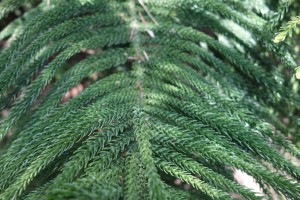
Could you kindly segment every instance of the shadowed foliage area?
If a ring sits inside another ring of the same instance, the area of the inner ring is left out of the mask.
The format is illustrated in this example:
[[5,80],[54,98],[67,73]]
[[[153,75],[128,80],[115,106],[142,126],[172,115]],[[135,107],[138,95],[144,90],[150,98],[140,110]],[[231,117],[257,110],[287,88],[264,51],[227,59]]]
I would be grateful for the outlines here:
[[[261,199],[271,197],[271,189],[285,199],[300,199],[299,185],[300,169],[289,158],[300,159],[300,152],[284,135],[297,134],[300,103],[296,81],[290,81],[297,64],[284,44],[275,44],[272,40],[279,24],[288,11],[292,1],[288,1],[271,6],[263,1],[213,0],[103,0],[1,0],[0,5],[0,17],[2,29],[0,33],[2,48],[0,52],[0,110],[4,113],[0,120],[0,199],[177,199]],[[239,184],[231,174],[236,168],[254,177],[264,192],[264,197]],[[173,182],[177,178],[190,186],[187,190]],[[80,92],[71,93],[79,84]],[[288,118],[288,123],[284,123],[284,118]]]

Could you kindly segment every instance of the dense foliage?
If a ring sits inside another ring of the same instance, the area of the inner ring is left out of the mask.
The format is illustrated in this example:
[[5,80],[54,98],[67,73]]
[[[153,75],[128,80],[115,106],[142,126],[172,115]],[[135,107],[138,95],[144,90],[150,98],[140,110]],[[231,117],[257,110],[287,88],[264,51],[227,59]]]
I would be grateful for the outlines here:
[[[284,156],[282,151],[295,159],[300,158],[300,151],[282,135],[297,135],[300,103],[297,82],[293,74],[297,64],[283,43],[277,44],[273,42],[274,35],[288,11],[292,1],[271,5],[269,1],[239,0],[43,0],[1,0],[0,5],[0,17],[2,30],[0,36],[2,47],[0,54],[0,110],[9,114],[1,117],[0,132],[0,199],[208,199],[232,199],[236,197],[250,200],[263,198],[245,187],[238,184],[232,175],[233,169],[238,169],[254,177],[263,189],[265,196],[271,198],[270,189],[288,199],[300,199],[299,185],[300,169]],[[82,83],[86,83],[82,92],[70,99],[65,97],[69,90]],[[190,185],[191,189],[185,189],[173,182],[177,178]]]

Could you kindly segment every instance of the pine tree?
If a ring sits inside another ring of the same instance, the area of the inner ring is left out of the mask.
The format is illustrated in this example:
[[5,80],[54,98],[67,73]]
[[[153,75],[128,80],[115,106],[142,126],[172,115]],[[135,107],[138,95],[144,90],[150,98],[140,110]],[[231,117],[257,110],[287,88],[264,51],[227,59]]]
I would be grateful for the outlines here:
[[[9,114],[1,119],[0,136],[2,143],[0,154],[0,199],[208,199],[233,199],[232,193],[249,200],[264,198],[236,182],[232,175],[232,169],[238,169],[254,177],[263,189],[266,197],[270,196],[269,192],[271,188],[288,199],[300,199],[299,185],[300,169],[281,153],[287,153],[296,158],[300,158],[299,150],[285,138],[284,134],[290,133],[294,130],[281,122],[280,117],[290,116],[292,126],[296,128],[300,105],[298,92],[283,72],[287,69],[290,73],[297,65],[284,44],[276,44],[272,41],[273,35],[292,2],[286,0],[273,11],[264,1],[212,0],[100,0],[1,0],[0,5],[0,18],[4,27],[0,34],[0,40],[5,40],[7,45],[0,52],[0,110],[8,110]],[[88,79],[88,84],[80,94],[64,103],[64,95],[73,87],[79,84]],[[174,184],[176,177],[191,186],[189,191]],[[4,21],[13,11],[18,15],[12,22]]]

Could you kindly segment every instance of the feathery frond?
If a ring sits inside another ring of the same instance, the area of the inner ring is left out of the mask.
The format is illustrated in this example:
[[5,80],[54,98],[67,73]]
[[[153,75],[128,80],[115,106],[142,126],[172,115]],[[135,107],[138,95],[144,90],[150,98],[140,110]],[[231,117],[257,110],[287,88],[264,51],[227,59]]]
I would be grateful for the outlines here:
[[[285,77],[276,70],[276,63],[281,60],[288,67],[295,67],[295,61],[283,46],[277,46],[272,40],[273,34],[264,30],[269,26],[272,31],[278,24],[290,5],[290,1],[280,5],[278,13],[273,14],[263,2],[261,8],[247,7],[243,1],[203,0],[83,0],[65,1],[5,0],[0,2],[0,19],[5,20],[9,14],[19,8],[27,8],[15,20],[8,23],[0,33],[0,39],[7,43],[0,52],[0,110],[8,110],[8,115],[1,118],[0,131],[1,148],[0,153],[0,199],[197,199],[233,199],[237,196],[243,199],[261,199],[269,195],[268,190],[274,189],[276,193],[290,199],[300,199],[299,185],[300,169],[293,162],[284,156],[282,151],[300,159],[300,150],[283,136],[293,132],[278,118],[294,112],[297,119],[300,107],[299,94],[290,92],[291,86],[283,81]],[[265,189],[265,194],[258,194],[239,184],[233,177],[228,175],[228,169],[238,169],[252,176]],[[81,84],[83,91],[70,98],[65,96],[77,86]],[[173,183],[176,178],[192,187],[187,190]],[[271,19],[262,14],[268,9]],[[297,120],[292,120],[293,126],[297,126]]]

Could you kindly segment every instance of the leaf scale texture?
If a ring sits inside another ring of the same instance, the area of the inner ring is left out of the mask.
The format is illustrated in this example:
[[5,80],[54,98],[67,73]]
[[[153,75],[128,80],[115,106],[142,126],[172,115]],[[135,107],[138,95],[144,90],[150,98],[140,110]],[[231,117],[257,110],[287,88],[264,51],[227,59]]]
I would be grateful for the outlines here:
[[[271,199],[276,196],[294,200],[300,199],[299,182],[300,168],[288,158],[300,159],[300,152],[283,134],[296,133],[300,104],[298,92],[293,92],[292,85],[287,79],[284,70],[292,70],[297,66],[285,45],[272,43],[273,33],[292,3],[288,1],[279,5],[278,10],[270,10],[264,0],[257,7],[250,1],[224,0],[110,0],[1,0],[0,5],[0,19],[3,23],[0,38],[5,44],[0,51],[0,110],[9,113],[0,118],[0,200],[19,199],[126,199],[130,200],[145,199],[163,200],[184,199]],[[263,194],[258,194],[244,186],[240,185],[232,175],[234,170],[241,170],[254,178],[263,190]],[[291,125],[287,126],[279,119],[283,116],[291,116]],[[83,88],[70,98],[70,94],[78,85]],[[13,20],[8,20],[13,12],[16,16]],[[279,62],[285,69],[277,68]],[[262,10],[269,11],[262,16]]]

